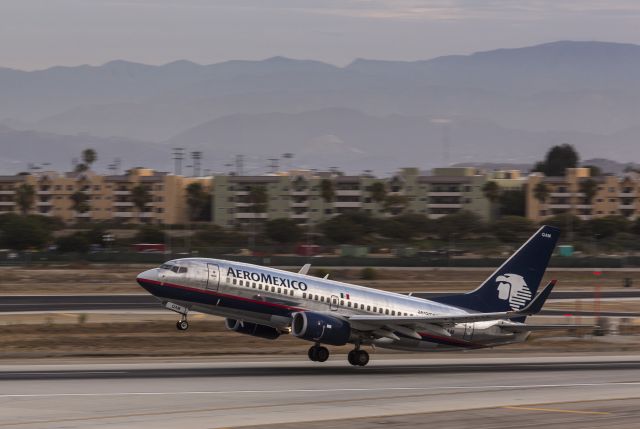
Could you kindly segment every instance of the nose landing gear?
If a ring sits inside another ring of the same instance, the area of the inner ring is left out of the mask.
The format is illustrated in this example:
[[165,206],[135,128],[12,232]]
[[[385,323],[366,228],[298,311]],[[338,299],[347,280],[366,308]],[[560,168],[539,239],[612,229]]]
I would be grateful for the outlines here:
[[179,321],[176,322],[176,326],[178,330],[183,331],[187,330],[189,326],[189,324],[187,320],[186,314],[184,314]]
[[324,362],[328,359],[330,354],[329,350],[325,347],[320,345],[321,344],[317,344],[309,348],[308,352],[308,356],[311,361],[320,362]]

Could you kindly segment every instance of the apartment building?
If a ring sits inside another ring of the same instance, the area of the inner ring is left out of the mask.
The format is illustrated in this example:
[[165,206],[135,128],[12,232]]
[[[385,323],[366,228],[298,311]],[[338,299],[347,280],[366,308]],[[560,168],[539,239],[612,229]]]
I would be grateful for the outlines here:
[[[471,210],[487,220],[489,216],[490,206],[481,189],[489,177],[473,168],[448,168],[434,169],[432,175],[421,175],[417,168],[405,168],[390,178],[378,178],[368,174],[350,176],[329,172],[298,171],[262,176],[221,175],[214,177],[213,222],[221,226],[228,227],[280,218],[291,218],[303,224],[313,224],[321,222],[335,215],[352,211],[362,211],[375,216],[390,216],[402,213],[418,213],[436,218],[462,210]],[[255,197],[251,191],[260,187],[266,195],[265,205],[256,210]],[[375,194],[376,183],[383,183],[386,197],[384,202]],[[328,196],[327,187],[331,190]]]
[[[28,213],[57,217],[68,223],[84,220],[104,221],[111,220],[129,223],[179,224],[187,221],[189,212],[186,200],[186,188],[190,183],[199,182],[210,192],[211,186],[211,178],[189,178],[142,168],[135,168],[122,175],[98,175],[90,171],[81,173],[71,173],[43,172],[11,176],[0,176],[0,213],[17,212],[22,211],[17,202],[16,193],[20,186],[24,184],[31,186],[35,192],[35,200]],[[143,211],[138,210],[132,198],[132,190],[139,185],[145,186],[150,198]],[[86,200],[86,210],[77,210],[78,206],[74,201],[74,196],[81,192]]]
[[[528,177],[526,189],[527,217],[535,221],[540,221],[552,216],[567,213],[571,213],[584,219],[614,215],[620,215],[632,220],[638,218],[638,190],[640,186],[640,177],[635,173],[630,173],[621,177],[610,175],[591,177],[589,168],[571,168],[566,170],[565,176],[557,177],[547,177],[540,173],[533,173]],[[590,199],[586,192],[588,188],[593,188],[593,195]]]

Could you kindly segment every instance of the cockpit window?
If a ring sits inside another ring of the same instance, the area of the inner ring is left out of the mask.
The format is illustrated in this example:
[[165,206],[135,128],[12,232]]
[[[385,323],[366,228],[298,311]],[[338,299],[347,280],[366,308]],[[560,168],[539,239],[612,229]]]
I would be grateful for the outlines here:
[[170,264],[162,264],[160,267],[161,269],[172,270],[172,269],[174,266]]
[[187,271],[187,267],[179,267],[178,273],[186,273]]
[[176,266],[172,266],[171,269],[171,271],[175,272],[173,273],[178,273],[179,269],[180,268]]

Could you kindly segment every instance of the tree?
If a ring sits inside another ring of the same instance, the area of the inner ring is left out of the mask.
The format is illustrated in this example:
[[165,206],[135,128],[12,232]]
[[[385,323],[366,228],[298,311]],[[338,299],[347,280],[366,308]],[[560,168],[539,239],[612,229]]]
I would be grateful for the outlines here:
[[553,146],[547,153],[544,161],[538,162],[532,170],[544,173],[547,176],[564,176],[566,168],[573,168],[577,167],[579,160],[579,156],[575,149],[572,145],[566,143],[561,145]]
[[186,189],[186,200],[189,212],[189,219],[192,221],[209,221],[211,213],[211,196],[205,189],[202,184],[198,182],[195,182],[188,185]]
[[597,193],[598,185],[596,181],[590,178],[588,178],[580,182],[579,187],[579,191],[584,194],[584,198],[587,204],[591,204],[593,199]]
[[585,165],[584,168],[588,168],[590,172],[590,176],[593,177],[598,177],[603,175],[603,173],[600,167],[593,165]]
[[266,223],[265,228],[267,236],[272,240],[281,243],[294,243],[300,240],[303,232],[299,225],[294,220],[283,218],[274,219]]
[[90,210],[90,206],[89,202],[90,198],[87,194],[79,190],[71,194],[70,198],[72,201],[72,209],[76,212],[81,214],[86,212]]
[[489,200],[491,208],[491,219],[495,219],[496,215],[496,203],[500,197],[501,191],[499,185],[494,181],[487,181],[482,188],[483,193],[486,199]]
[[20,216],[13,214],[4,218],[0,224],[0,236],[2,239],[2,245],[11,249],[20,250],[24,250],[32,248],[40,248],[49,242],[51,235],[51,231],[45,227],[38,217],[32,216]]
[[251,211],[256,214],[265,212],[267,208],[268,198],[267,189],[263,186],[252,186],[249,191],[248,200],[251,205]]
[[484,231],[484,224],[481,218],[475,213],[465,210],[461,210],[456,213],[450,214],[437,219],[436,224],[436,231],[439,237],[443,240],[457,239],[464,238],[473,233]]
[[86,164],[89,169],[93,163],[97,160],[97,154],[95,150],[90,148],[83,150],[82,154],[82,158],[85,165]]
[[67,236],[59,237],[55,242],[58,251],[63,253],[72,252],[78,252],[83,253],[88,251],[90,247],[90,243],[85,234],[81,233],[75,233]]
[[131,199],[139,214],[139,220],[141,221],[142,217],[142,213],[144,212],[147,205],[149,203],[152,201],[152,197],[147,186],[140,184],[138,184],[131,189]]
[[[579,217],[569,213],[563,213],[548,218],[544,220],[544,224],[552,226],[557,228],[561,230],[561,237],[565,236],[566,232],[579,231],[584,231],[584,221]],[[568,237],[569,239],[572,237]]]
[[548,186],[544,183],[540,182],[535,186],[533,190],[534,198],[540,202],[541,204],[546,202],[546,201],[549,196],[550,192]]
[[408,200],[406,196],[400,195],[387,195],[384,201],[384,211],[390,213],[394,215],[398,215],[402,213],[406,209],[408,205]]
[[334,186],[332,181],[328,179],[323,179],[320,184],[320,190],[321,196],[326,203],[330,203],[334,201],[335,197],[335,193]]
[[382,182],[378,181],[373,183],[370,188],[371,197],[373,201],[379,204],[385,201],[387,194],[386,185]]
[[34,204],[36,195],[35,188],[31,185],[26,183],[22,183],[16,190],[16,202],[22,214],[25,215],[30,211]]
[[499,211],[502,216],[519,216],[524,217],[526,214],[526,197],[525,192],[521,189],[514,189],[510,190],[506,190],[501,193],[499,199]]
[[361,212],[354,212],[342,214],[328,220],[320,225],[320,229],[329,240],[336,243],[350,243],[362,241],[369,234],[375,230],[375,220],[368,214]]
[[156,226],[152,225],[142,225],[139,229],[135,237],[135,240],[140,243],[165,243],[165,234],[163,230]]
[[617,234],[628,230],[630,226],[630,222],[625,218],[621,216],[612,215],[599,218],[592,219],[586,222],[593,237],[599,240],[613,237]]
[[533,222],[523,217],[517,216],[503,216],[502,218],[493,223],[491,229],[496,237],[501,241],[507,243],[520,243],[527,239],[535,230],[535,226]]

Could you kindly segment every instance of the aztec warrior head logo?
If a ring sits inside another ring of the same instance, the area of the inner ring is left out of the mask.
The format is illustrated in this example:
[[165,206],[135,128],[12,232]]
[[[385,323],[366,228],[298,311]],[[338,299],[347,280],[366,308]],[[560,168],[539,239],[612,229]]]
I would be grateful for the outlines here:
[[505,300],[509,300],[510,307],[514,310],[519,310],[525,306],[530,301],[532,296],[531,292],[522,276],[515,274],[505,274],[499,276],[496,278],[498,294],[499,299]]

